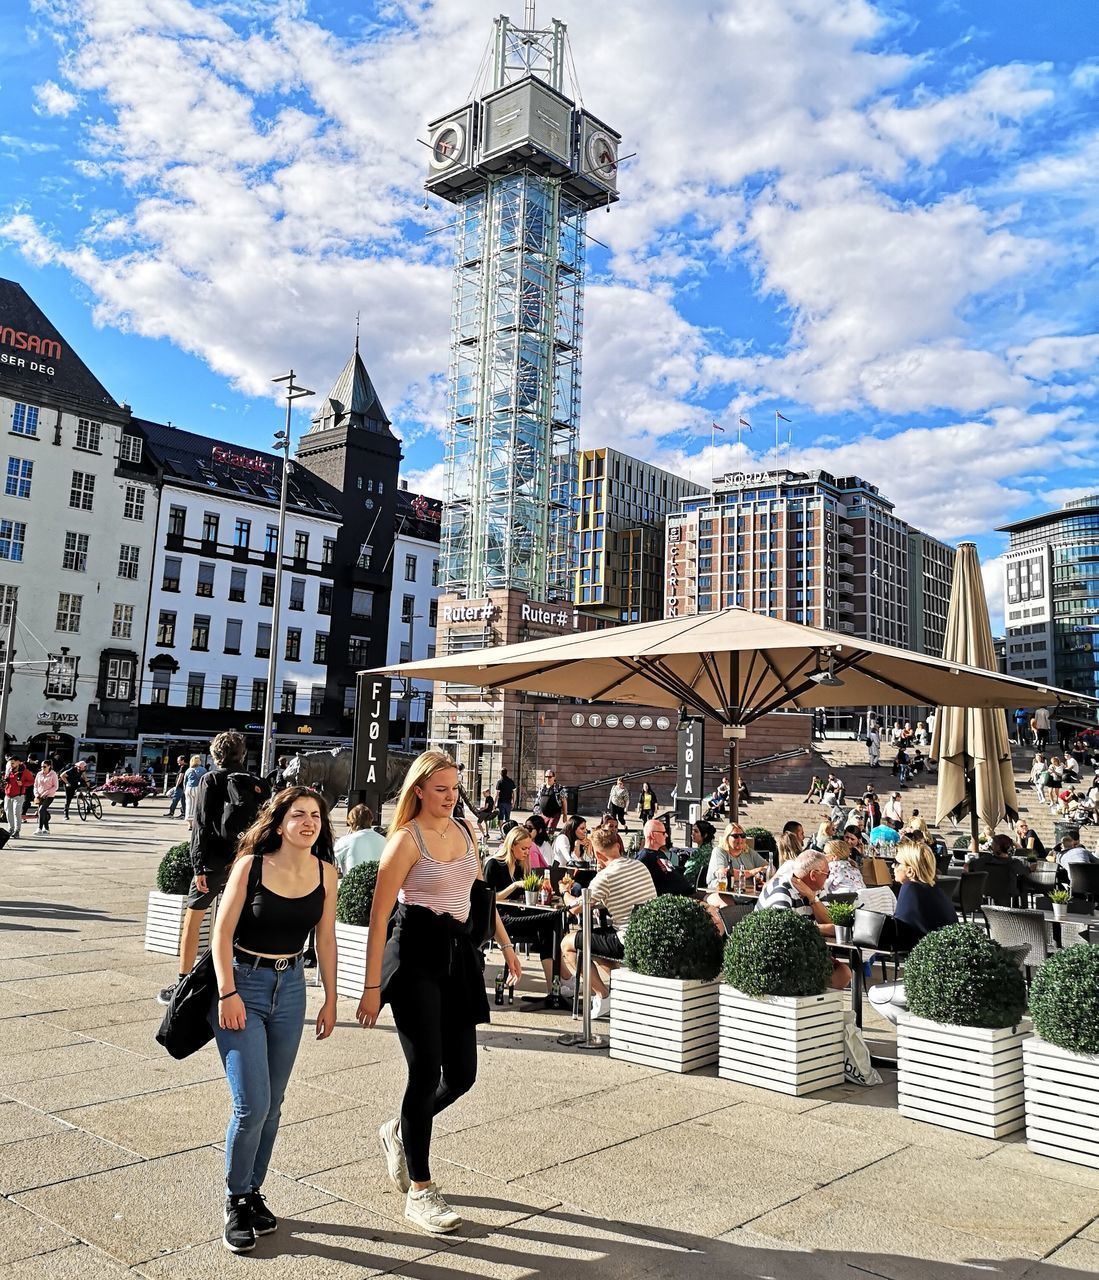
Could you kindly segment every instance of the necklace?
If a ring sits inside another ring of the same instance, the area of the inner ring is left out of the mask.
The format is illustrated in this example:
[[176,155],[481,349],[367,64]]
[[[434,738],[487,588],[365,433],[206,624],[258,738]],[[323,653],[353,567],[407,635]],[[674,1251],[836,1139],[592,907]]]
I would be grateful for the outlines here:
[[438,830],[431,828],[426,828],[430,833],[441,838],[445,837],[449,830],[449,824],[448,827],[442,830]]

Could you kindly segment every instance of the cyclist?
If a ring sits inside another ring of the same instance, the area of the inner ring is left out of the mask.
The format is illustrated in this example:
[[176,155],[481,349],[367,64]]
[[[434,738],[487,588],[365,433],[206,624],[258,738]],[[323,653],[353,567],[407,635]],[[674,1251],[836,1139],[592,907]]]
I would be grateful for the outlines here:
[[91,791],[87,778],[87,766],[85,762],[79,761],[67,767],[59,776],[59,780],[65,789],[65,806],[63,815],[66,820],[70,820],[70,809],[74,798],[78,790]]

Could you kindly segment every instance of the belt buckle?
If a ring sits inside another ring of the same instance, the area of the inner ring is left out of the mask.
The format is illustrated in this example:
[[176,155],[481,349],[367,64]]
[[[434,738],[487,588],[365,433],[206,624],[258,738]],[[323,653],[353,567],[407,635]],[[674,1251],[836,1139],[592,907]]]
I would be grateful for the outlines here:
[[290,967],[291,961],[289,958],[280,958],[275,960],[274,967],[276,971],[281,972],[286,970]]

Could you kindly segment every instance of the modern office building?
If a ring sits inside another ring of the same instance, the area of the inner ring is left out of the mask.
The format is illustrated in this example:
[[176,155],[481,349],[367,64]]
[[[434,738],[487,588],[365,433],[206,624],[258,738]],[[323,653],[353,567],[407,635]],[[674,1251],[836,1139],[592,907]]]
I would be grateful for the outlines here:
[[1010,538],[1004,562],[1007,673],[1046,682],[1093,697],[1099,696],[1099,492],[1065,504],[1063,508],[1000,527]]
[[861,477],[834,477],[822,470],[805,473],[784,470],[728,473],[718,480],[712,493],[683,499],[681,512],[667,521],[665,617],[702,612],[734,606],[896,646],[938,653],[941,649],[953,571],[953,550],[895,516],[893,503]]
[[[409,491],[405,481],[398,482],[393,559],[393,595],[388,619],[388,664],[435,657],[440,588],[440,545],[442,502]],[[391,701],[390,738],[413,751],[426,747],[431,717],[433,681],[403,679],[394,682]]]
[[650,621],[664,616],[664,583],[665,525],[670,514],[678,512],[682,499],[708,492],[701,486],[612,448],[584,449],[578,456],[579,489],[577,505],[572,598],[585,614],[624,623]]

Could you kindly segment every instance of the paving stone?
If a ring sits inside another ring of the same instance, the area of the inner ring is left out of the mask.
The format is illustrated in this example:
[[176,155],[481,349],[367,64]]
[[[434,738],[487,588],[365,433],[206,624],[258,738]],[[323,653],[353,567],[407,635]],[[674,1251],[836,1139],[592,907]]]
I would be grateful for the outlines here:
[[833,1098],[833,1091],[824,1091],[819,1097],[829,1099],[814,1117],[826,1124],[836,1124],[848,1130],[859,1130],[898,1144],[943,1150],[961,1158],[980,1159],[997,1151],[1002,1145],[994,1140],[959,1132],[936,1125],[909,1119],[896,1111],[896,1087],[894,1083],[860,1091],[848,1098]]
[[354,1163],[379,1150],[377,1130],[381,1122],[390,1116],[378,1103],[339,1111],[296,1123],[287,1123],[284,1115],[272,1158],[272,1165],[288,1177],[301,1178],[344,1164]]
[[1074,1184],[1078,1186],[1099,1189],[1099,1170],[1037,1154],[1027,1149],[1024,1139],[1020,1136],[1016,1141],[992,1144],[994,1149],[983,1162],[991,1169],[1008,1168],[1027,1176]]
[[5,1019],[0,1038],[5,1054],[25,1053],[85,1042],[87,1038],[82,1033],[58,1026],[40,1016]]
[[[34,1190],[15,1197],[16,1203],[36,1212],[128,1265],[212,1239],[219,1241],[223,1227],[224,1166],[221,1154],[208,1148],[99,1173],[72,1182]],[[291,1215],[304,1212],[331,1199],[308,1186],[276,1176],[268,1179],[264,1189],[272,1205]]]
[[0,1145],[64,1131],[70,1127],[64,1122],[23,1104],[11,1101],[0,1102]]
[[724,1100],[719,1091],[694,1086],[692,1075],[681,1076],[673,1073],[661,1073],[633,1083],[627,1088],[615,1087],[554,1101],[553,1110],[568,1117],[567,1123],[585,1125],[594,1120],[601,1125],[632,1137],[689,1119],[702,1118],[726,1107],[739,1105],[739,1099]]
[[130,975],[122,975],[108,969],[86,973],[68,974],[4,984],[2,992],[38,1001],[49,1001],[52,1008],[76,1009],[109,1003],[131,1001],[150,994],[150,984]]
[[151,983],[140,998],[105,1004],[88,1005],[77,1008],[62,1008],[49,1013],[48,1020],[55,1025],[77,1031],[83,1031],[90,1027],[98,1027],[136,1021],[147,1021],[150,1015],[150,1008],[157,1009],[155,987]]
[[26,981],[17,983],[0,984],[0,1020],[14,1019],[43,1013],[63,1007],[63,1002],[56,999],[49,999],[33,994],[33,984],[28,994]]
[[120,1266],[100,1251],[84,1243],[76,1243],[70,1247],[24,1259],[0,1271],[1,1280],[86,1280],[90,1277],[121,1278],[134,1274]]
[[24,1258],[62,1248],[74,1242],[73,1237],[53,1224],[6,1199],[0,1198],[0,1265],[12,1263]]
[[0,1145],[0,1194],[12,1194],[136,1162],[140,1158],[131,1151],[78,1130],[61,1128],[55,1133]]
[[1074,1238],[1045,1258],[1042,1270],[1032,1269],[1025,1273],[1027,1280],[1031,1280],[1040,1275],[1048,1274],[1045,1270],[1045,1266],[1070,1269],[1081,1275],[1093,1276],[1099,1272],[1099,1243],[1081,1238]]
[[116,1047],[88,1040],[71,1045],[0,1055],[0,1088],[43,1077],[55,1077],[110,1067],[122,1074],[136,1067],[141,1060],[134,1055]]
[[109,1069],[77,1073],[54,1078],[28,1081],[4,1087],[8,1096],[48,1112],[57,1112],[120,1098],[169,1089],[222,1076],[221,1065],[215,1054],[200,1053],[181,1062],[173,1062],[165,1056],[164,1060],[138,1059],[136,1068],[125,1074]]

